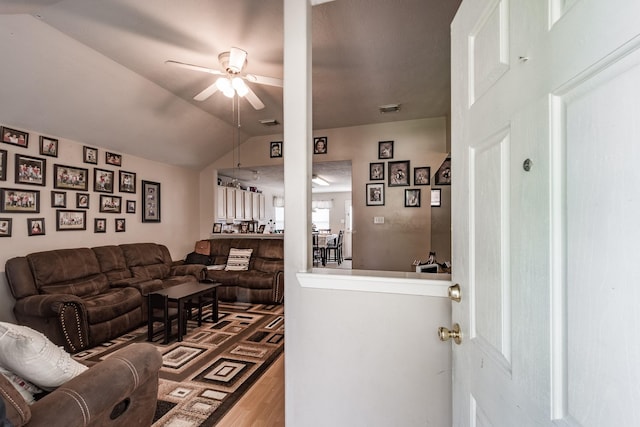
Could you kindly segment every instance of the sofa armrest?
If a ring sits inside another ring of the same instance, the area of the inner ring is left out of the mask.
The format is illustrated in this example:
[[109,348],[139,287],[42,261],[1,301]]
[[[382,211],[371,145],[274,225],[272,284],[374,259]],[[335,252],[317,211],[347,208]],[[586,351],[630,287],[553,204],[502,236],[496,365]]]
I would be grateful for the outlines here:
[[17,300],[13,311],[18,315],[22,314],[35,317],[55,317],[59,316],[65,304],[72,303],[82,304],[81,298],[71,294],[40,294],[30,296]]
[[171,269],[171,276],[178,276],[191,275],[198,279],[202,279],[202,271],[207,267],[202,264],[182,264],[180,265],[173,265]]
[[162,357],[153,345],[146,343],[134,343],[116,352],[105,360],[100,362],[31,405],[31,424],[56,426],[117,425],[127,426],[142,425],[151,425],[156,406],[158,386],[158,372],[162,363]]
[[126,278],[117,280],[110,283],[111,287],[121,288],[128,287],[134,287],[138,288],[140,284],[152,280],[148,278],[142,277],[132,277],[130,278]]

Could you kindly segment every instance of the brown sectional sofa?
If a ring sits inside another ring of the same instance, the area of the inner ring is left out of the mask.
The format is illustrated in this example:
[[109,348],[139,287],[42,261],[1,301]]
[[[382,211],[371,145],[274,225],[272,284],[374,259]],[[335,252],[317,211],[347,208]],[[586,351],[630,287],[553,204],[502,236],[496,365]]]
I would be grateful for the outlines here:
[[219,238],[210,240],[210,256],[214,264],[220,265],[226,263],[231,248],[244,249],[253,249],[247,271],[206,270],[206,278],[223,284],[218,289],[218,297],[224,301],[236,301],[267,304],[281,304],[284,300],[284,247],[282,239],[240,238]]
[[141,325],[147,319],[147,306],[145,296],[150,292],[180,283],[199,280],[202,266],[173,263],[167,248],[163,245],[152,243],[136,243],[90,248],[60,249],[34,253],[10,259],[6,262],[5,270],[8,284],[15,299],[14,313],[18,322],[41,332],[56,344],[73,353],[105,342]]

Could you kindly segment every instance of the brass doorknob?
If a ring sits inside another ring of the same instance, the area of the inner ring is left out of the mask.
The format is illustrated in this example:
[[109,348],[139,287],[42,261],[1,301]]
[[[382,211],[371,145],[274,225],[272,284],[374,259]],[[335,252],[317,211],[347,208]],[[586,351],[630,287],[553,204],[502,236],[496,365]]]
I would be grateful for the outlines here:
[[448,298],[452,300],[452,301],[459,302],[461,301],[461,290],[459,284],[454,284],[448,288]]
[[454,342],[459,345],[462,341],[462,336],[459,324],[455,323],[453,326],[451,332],[448,328],[442,327],[438,328],[438,336],[441,341],[447,341],[452,338]]

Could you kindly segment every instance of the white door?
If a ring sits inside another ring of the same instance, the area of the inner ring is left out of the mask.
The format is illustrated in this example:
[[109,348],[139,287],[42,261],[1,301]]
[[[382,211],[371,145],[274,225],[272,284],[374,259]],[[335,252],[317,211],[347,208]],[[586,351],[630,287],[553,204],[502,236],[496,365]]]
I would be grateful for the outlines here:
[[453,425],[458,426],[640,426],[640,346],[635,328],[640,322],[640,167],[640,0],[464,0],[452,25],[452,188],[453,282],[461,284],[462,302],[452,304],[452,323],[460,323],[462,343],[453,345]]

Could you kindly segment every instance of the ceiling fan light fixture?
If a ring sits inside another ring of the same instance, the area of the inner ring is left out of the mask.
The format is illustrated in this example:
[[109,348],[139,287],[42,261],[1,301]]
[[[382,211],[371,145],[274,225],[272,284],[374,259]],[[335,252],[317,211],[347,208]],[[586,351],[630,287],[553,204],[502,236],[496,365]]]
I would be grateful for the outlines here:
[[248,87],[246,85],[243,80],[239,77],[234,77],[232,80],[231,84],[240,97],[244,97],[249,91]]
[[386,104],[388,105],[383,105],[378,107],[381,114],[396,112],[400,111],[400,104]]

